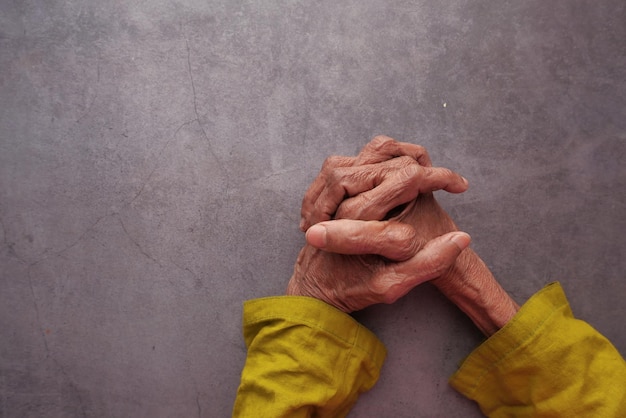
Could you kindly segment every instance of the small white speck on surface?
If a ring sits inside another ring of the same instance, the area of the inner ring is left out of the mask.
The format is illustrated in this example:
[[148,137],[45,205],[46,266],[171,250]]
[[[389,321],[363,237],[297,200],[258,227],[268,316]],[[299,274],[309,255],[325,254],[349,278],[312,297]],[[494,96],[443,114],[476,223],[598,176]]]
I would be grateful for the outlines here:
[[443,104],[444,109],[445,108],[447,107],[447,103],[445,101]]

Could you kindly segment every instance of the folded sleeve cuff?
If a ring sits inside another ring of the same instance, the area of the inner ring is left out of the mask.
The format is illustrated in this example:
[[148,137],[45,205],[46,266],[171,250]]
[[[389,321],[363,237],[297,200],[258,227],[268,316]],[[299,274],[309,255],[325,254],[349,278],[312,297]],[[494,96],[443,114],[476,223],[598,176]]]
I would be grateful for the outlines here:
[[382,342],[370,331],[347,314],[315,298],[299,296],[275,296],[244,301],[244,313],[243,320],[244,338],[248,347],[256,334],[256,325],[263,324],[273,320],[287,321],[296,324],[302,324],[329,334],[357,350],[362,351],[377,368],[381,368],[387,353]]
[[566,297],[560,284],[556,282],[548,285],[531,297],[520,309],[517,313],[506,325],[477,348],[463,363],[459,369],[450,379],[451,386],[468,397],[473,399],[476,391],[481,385],[484,379],[504,360],[522,346],[543,328],[553,315],[559,312],[566,316],[573,316]]
[[386,354],[385,348],[375,335],[347,314],[317,299],[305,297],[283,296],[251,300],[244,303],[243,331],[248,353],[236,399],[233,417],[311,417],[342,417],[346,415],[360,394],[372,388],[379,376]]

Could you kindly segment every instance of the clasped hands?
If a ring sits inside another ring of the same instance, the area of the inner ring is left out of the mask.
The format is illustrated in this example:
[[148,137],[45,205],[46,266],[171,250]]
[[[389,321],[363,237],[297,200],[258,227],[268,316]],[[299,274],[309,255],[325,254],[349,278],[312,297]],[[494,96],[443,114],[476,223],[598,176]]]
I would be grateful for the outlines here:
[[482,261],[469,249],[470,235],[459,231],[450,217],[437,203],[432,192],[440,189],[452,193],[462,193],[468,189],[468,180],[451,170],[433,166],[426,150],[421,146],[399,142],[385,136],[377,136],[355,157],[329,157],[305,194],[302,205],[300,228],[306,232],[306,244],[300,252],[287,288],[287,294],[314,297],[348,313],[379,303],[393,303],[419,284],[430,281],[463,310],[485,334],[490,335],[506,323],[519,308],[500,287]]

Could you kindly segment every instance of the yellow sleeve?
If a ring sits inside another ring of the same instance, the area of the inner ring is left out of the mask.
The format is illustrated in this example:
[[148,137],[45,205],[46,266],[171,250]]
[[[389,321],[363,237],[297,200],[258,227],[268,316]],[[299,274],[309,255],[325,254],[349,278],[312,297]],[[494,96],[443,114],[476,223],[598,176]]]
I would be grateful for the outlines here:
[[348,315],[317,299],[305,297],[284,296],[251,300],[244,303],[243,331],[248,353],[234,407],[233,417],[344,417],[356,401],[359,394],[370,389],[376,382],[386,354],[383,344],[368,330]]
[[495,417],[626,417],[626,363],[617,350],[609,341],[587,323],[574,318],[561,286],[556,282],[534,295],[508,324],[475,350],[465,361],[450,381],[451,385],[467,397],[476,401],[485,415]]

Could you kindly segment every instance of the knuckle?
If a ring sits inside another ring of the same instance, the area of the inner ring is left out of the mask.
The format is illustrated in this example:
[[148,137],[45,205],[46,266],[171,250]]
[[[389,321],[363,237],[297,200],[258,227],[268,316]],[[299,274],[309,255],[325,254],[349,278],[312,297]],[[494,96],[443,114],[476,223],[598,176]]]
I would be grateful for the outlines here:
[[334,155],[333,155],[326,158],[322,166],[322,171],[327,171],[339,166],[339,164],[342,159],[342,157]]
[[422,176],[423,171],[419,165],[413,161],[413,163],[405,165],[405,166],[401,168],[401,175],[408,179],[414,179],[418,178]]
[[396,222],[388,222],[384,230],[384,234],[388,239],[396,244],[401,245],[414,241],[416,237],[416,233],[413,227],[407,224]]
[[369,291],[375,295],[376,299],[384,301],[388,298],[388,294],[389,286],[386,279],[378,277],[371,282],[369,286]]
[[428,153],[425,147],[421,145],[415,144],[414,146],[415,150],[415,154],[419,156],[423,155],[427,155]]
[[329,168],[327,174],[326,178],[326,182],[328,186],[336,186],[341,184],[344,180],[347,174],[347,170],[342,167],[336,167],[332,168]]
[[327,157],[324,162],[322,166],[322,173],[326,173],[334,169],[342,167],[349,167],[353,165],[355,160],[355,157],[349,157],[334,155],[330,155],[332,156]]
[[404,155],[408,155],[414,159],[417,163],[423,166],[430,166],[432,165],[429,154],[425,147],[417,144],[408,143],[403,145],[402,150]]
[[395,140],[389,137],[384,136],[380,136],[376,138],[378,138],[376,150],[377,153],[392,158],[399,156],[403,154],[399,151],[400,148],[399,143]]
[[376,278],[370,285],[370,290],[375,297],[379,302],[387,304],[391,304],[398,300],[402,295],[402,289],[400,289],[401,286],[395,282],[396,277],[392,275],[393,276],[385,276]]
[[423,175],[423,171],[419,165],[415,161],[411,159],[412,162],[410,164],[406,164],[399,168],[396,174],[396,183],[398,184],[399,188],[404,189],[418,185],[422,179]]
[[388,242],[392,243],[400,258],[409,258],[417,253],[421,247],[421,243],[417,238],[417,233],[414,228],[407,224],[396,222],[388,224],[384,231],[384,239]]
[[419,161],[424,158],[428,159],[430,158],[427,150],[424,146],[418,145],[414,145],[414,150],[413,154],[415,159]]
[[396,156],[397,152],[395,151],[398,147],[397,142],[393,139],[384,135],[377,135],[363,148],[359,155],[357,160],[362,164],[369,164],[383,161]]
[[375,150],[379,151],[387,147],[391,144],[395,144],[396,142],[395,140],[387,136],[383,135],[378,135],[374,137],[370,143],[371,147]]
[[329,220],[334,217],[336,211],[336,207],[335,203],[329,200],[324,201],[319,203],[317,210],[317,216],[311,218],[312,224],[323,221]]

